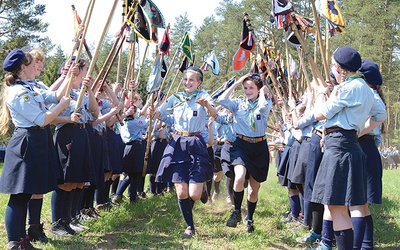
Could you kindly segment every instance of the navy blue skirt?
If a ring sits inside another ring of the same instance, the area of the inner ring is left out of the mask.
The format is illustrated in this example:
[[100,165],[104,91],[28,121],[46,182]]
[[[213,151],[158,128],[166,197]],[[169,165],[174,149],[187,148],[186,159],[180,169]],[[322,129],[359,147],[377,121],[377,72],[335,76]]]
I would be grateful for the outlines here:
[[225,142],[222,146],[221,151],[221,155],[220,160],[221,158],[221,164],[222,170],[227,177],[232,178],[234,177],[232,170],[231,172],[230,163],[230,152],[232,145],[229,143]]
[[367,202],[370,204],[382,204],[382,177],[383,171],[381,158],[378,150],[375,144],[374,138],[369,136],[364,136],[358,139],[358,140],[363,151],[367,157],[366,163],[367,177]]
[[296,139],[293,143],[292,147],[291,145],[291,150],[289,155],[289,159],[287,171],[285,178],[287,178],[292,184],[292,179],[294,170],[297,162],[298,157],[301,144]]
[[93,138],[93,142],[92,153],[94,165],[95,174],[96,178],[95,183],[91,183],[97,188],[100,189],[105,187],[104,180],[104,172],[106,167],[106,163],[108,166],[108,156],[106,159],[107,151],[105,148],[105,140],[103,139],[103,135],[99,135],[95,133]]
[[91,147],[89,142],[87,130],[82,128],[80,124],[66,124],[55,132],[55,143],[59,160],[63,168],[64,180],[67,183],[77,183],[88,182],[95,183],[96,179]]
[[316,134],[313,133],[310,139],[310,146],[308,154],[308,160],[306,169],[306,173],[304,187],[304,200],[311,201],[312,197],[312,194],[316,177],[319,169],[323,154],[321,149],[320,144],[321,137],[320,137]]
[[114,174],[118,174],[122,173],[122,163],[123,151],[125,144],[123,143],[120,135],[115,133],[112,129],[107,129],[107,141],[108,151],[109,165],[110,169]]
[[317,176],[315,182],[311,201],[317,203],[326,205],[351,206],[363,205],[367,203],[366,188],[366,156],[361,148],[355,130],[338,130],[325,136],[324,140],[325,150]]
[[164,151],[168,143],[167,139],[156,139],[151,142],[151,148],[149,154],[148,166],[150,169],[151,174],[156,174],[158,170]]
[[49,128],[42,129],[37,127],[32,128],[15,128],[14,132],[9,142],[5,153],[4,164],[0,180],[0,192],[8,194],[18,194],[22,193],[29,194],[44,194],[56,189],[58,185],[57,179],[59,176],[59,171],[60,167],[57,160],[54,145],[51,139],[51,134]]
[[304,184],[305,182],[306,169],[308,160],[308,156],[310,147],[310,138],[306,137],[302,142],[299,149],[297,159],[292,173],[290,179],[292,183],[297,184]]
[[123,172],[128,174],[137,173],[143,173],[144,157],[145,151],[142,144],[142,141],[132,141],[134,142],[126,143],[123,156],[122,163],[122,170]]
[[247,180],[250,175],[258,182],[262,182],[266,181],[268,173],[269,165],[269,153],[268,146],[266,141],[262,141],[257,143],[252,143],[245,141],[238,137],[232,145],[231,152],[231,164],[230,168],[234,173],[234,165],[242,165],[247,169],[246,176]]
[[293,147],[290,145],[285,145],[284,150],[281,155],[281,157],[277,170],[277,175],[279,179],[279,183],[283,186],[288,186],[288,181],[287,176],[289,163],[291,148]]
[[193,136],[187,137],[174,134],[171,139],[164,152],[156,177],[157,182],[189,183],[200,183],[209,180],[213,177],[213,169],[209,160],[209,156],[204,139],[200,136]]

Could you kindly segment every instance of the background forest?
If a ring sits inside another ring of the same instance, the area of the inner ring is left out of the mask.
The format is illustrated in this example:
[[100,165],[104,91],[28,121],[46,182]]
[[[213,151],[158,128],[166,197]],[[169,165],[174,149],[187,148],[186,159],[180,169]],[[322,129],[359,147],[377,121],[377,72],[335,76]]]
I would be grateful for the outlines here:
[[[170,56],[166,58],[168,66],[185,32],[191,32],[191,38],[192,50],[195,57],[194,65],[200,67],[211,51],[215,51],[222,72],[218,76],[214,75],[210,71],[205,73],[204,89],[209,89],[211,93],[218,89],[222,83],[234,76],[239,77],[249,71],[251,63],[248,61],[246,68],[241,72],[235,72],[232,68],[232,58],[239,46],[242,28],[243,12],[248,13],[257,40],[264,39],[269,44],[273,45],[277,53],[281,52],[284,59],[285,46],[283,30],[270,23],[271,1],[267,0],[246,0],[240,1],[222,0],[219,6],[205,18],[201,26],[194,29],[191,21],[191,17],[184,13],[175,20],[170,29],[171,44]],[[385,123],[386,131],[384,137],[383,146],[400,146],[399,114],[400,110],[400,90],[398,83],[400,72],[400,47],[399,32],[400,6],[397,0],[337,0],[346,24],[345,31],[330,38],[330,53],[340,46],[349,45],[357,49],[364,58],[377,62],[381,69],[384,81],[384,92],[389,116]],[[36,4],[34,0],[0,0],[0,63],[4,59],[8,52],[14,48],[20,48],[27,45],[40,48],[45,52],[46,56],[44,73],[38,78],[49,86],[57,77],[57,71],[68,55],[69,51],[63,51],[59,45],[52,43],[51,37],[43,37],[43,33],[47,30],[48,24],[42,21],[41,17],[46,10],[46,5]],[[140,71],[141,82],[139,91],[146,96],[146,85],[156,53],[150,51]],[[305,17],[313,18],[311,0],[297,0],[292,2],[295,12]],[[107,36],[104,42],[96,65],[101,68],[115,40],[113,36]],[[112,82],[118,79],[122,83],[127,69],[123,66],[118,77],[116,63],[107,78]],[[319,51],[315,46],[315,36],[309,32],[306,36],[309,52]],[[174,63],[172,72],[166,82],[168,88],[182,58],[178,58]],[[304,88],[304,79],[301,73],[299,79],[294,83],[300,95]],[[298,54],[295,47],[289,46],[289,52],[297,63],[300,64]],[[122,65],[127,65],[128,51],[124,46]],[[322,73],[323,69],[318,53],[312,53]],[[1,86],[3,86],[5,72],[0,72],[0,78]],[[7,136],[0,139],[1,143],[9,140]],[[324,34],[324,22],[321,18],[322,34]],[[164,30],[159,30],[160,41]],[[90,43],[90,47],[93,51],[96,45]],[[177,74],[176,86],[181,75]],[[135,75],[140,72],[137,66]]]

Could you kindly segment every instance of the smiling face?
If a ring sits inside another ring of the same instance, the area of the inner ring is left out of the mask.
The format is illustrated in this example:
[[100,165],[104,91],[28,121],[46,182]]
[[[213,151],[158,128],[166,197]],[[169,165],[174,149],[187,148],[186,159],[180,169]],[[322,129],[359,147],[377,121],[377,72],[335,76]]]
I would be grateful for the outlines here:
[[34,59],[34,61],[36,72],[35,76],[39,76],[40,75],[43,68],[43,61],[39,59],[35,58],[37,59]]
[[243,83],[243,85],[244,93],[249,100],[253,101],[258,98],[259,90],[257,86],[254,82],[253,80],[245,80]]
[[185,72],[182,82],[182,84],[184,87],[185,92],[189,95],[193,93],[199,87],[201,83],[198,73],[194,71],[189,70]]

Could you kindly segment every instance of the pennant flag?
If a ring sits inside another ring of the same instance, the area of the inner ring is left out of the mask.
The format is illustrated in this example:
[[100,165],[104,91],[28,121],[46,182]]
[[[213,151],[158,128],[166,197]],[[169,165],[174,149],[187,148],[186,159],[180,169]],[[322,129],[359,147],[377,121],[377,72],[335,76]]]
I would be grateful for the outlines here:
[[249,71],[250,74],[255,73],[255,74],[259,74],[259,67],[257,65],[256,60],[253,60],[252,64]]
[[290,74],[294,79],[298,79],[299,78],[298,73],[298,67],[295,61],[289,53],[289,57],[290,71],[291,71]]
[[[77,10],[76,10],[74,5],[72,5],[73,9],[74,21],[74,36],[77,36],[77,34],[81,34],[82,33],[78,33],[83,31],[84,27],[80,25],[82,22],[82,21],[79,15],[78,14]],[[82,37],[75,37],[74,40],[76,39],[80,39]],[[80,30],[81,29],[83,30]]]
[[225,84],[225,87],[224,88],[217,91],[212,97],[214,99],[216,99],[231,86],[236,82],[236,76],[233,76],[232,78],[228,80]]
[[140,6],[142,7],[144,12],[149,20],[151,26],[154,26],[158,28],[165,28],[165,21],[163,16],[157,6],[150,0],[141,0],[140,2]]
[[250,21],[248,18],[247,14],[245,12],[245,16],[242,23],[242,36],[239,49],[238,50],[235,54],[233,58],[233,70],[237,71],[241,71],[245,66],[249,58],[251,53],[254,49],[255,45],[254,40],[254,35],[251,26]]
[[162,79],[163,77],[164,79],[167,72],[168,68],[167,66],[164,58],[162,58],[162,62],[161,75]]
[[317,11],[323,16],[332,24],[336,26],[344,27],[345,25],[344,19],[342,15],[338,5],[337,6],[336,0],[317,0],[315,3]]
[[292,5],[289,0],[273,0],[272,2],[273,4],[272,11],[275,16],[279,15],[283,15],[288,14],[294,11],[294,9]]
[[166,27],[165,32],[160,45],[159,46],[160,51],[161,53],[169,55],[170,43],[171,43],[170,41],[169,30],[169,26]]
[[220,74],[220,70],[219,63],[215,54],[213,50],[208,58],[207,57],[206,64],[210,66],[213,74],[215,75],[219,75]]
[[134,28],[134,30],[138,36],[139,36],[147,42],[151,42],[151,31],[148,20],[147,19],[143,12],[143,8],[139,5],[137,6],[136,7],[135,12],[133,16],[133,22],[131,18],[127,20]]
[[146,88],[147,92],[149,92],[149,93],[154,91],[158,88],[160,87],[162,80],[161,72],[162,68],[162,58],[160,53],[156,58],[155,62],[154,63],[152,71],[150,74]]
[[[292,26],[289,26],[287,32],[288,35],[287,38],[288,43],[296,47],[301,47],[301,44],[291,27]],[[301,30],[298,31],[301,32]]]
[[181,41],[180,47],[185,56],[191,61],[193,61],[193,57],[191,48],[191,44],[188,32],[185,32],[185,34]]
[[188,57],[184,56],[184,58],[182,62],[179,67],[179,71],[181,71],[183,73],[188,67]]

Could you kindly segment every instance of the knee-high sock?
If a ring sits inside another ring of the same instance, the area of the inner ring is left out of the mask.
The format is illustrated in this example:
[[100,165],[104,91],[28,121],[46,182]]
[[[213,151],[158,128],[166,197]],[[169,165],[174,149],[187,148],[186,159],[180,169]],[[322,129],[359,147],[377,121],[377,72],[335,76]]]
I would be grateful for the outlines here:
[[75,193],[75,189],[72,190],[67,192],[65,196],[65,201],[64,208],[62,216],[62,218],[67,219],[71,219],[72,204],[74,200]]
[[27,211],[27,205],[31,197],[31,194],[19,194],[15,195],[10,195],[10,198],[6,208],[5,215],[5,224],[8,240],[9,241],[20,241],[22,237],[24,239],[26,234],[25,231],[25,227]]
[[254,202],[250,202],[248,199],[247,202],[247,219],[249,220],[253,220],[253,216],[256,208],[257,202],[258,201]]
[[362,249],[373,249],[373,231],[374,227],[373,223],[373,219],[371,215],[369,215],[365,217],[365,221],[366,223],[364,235],[362,245]]
[[212,180],[208,180],[207,182],[206,180],[206,191],[209,197],[211,196],[212,182]]
[[95,188],[93,186],[89,186],[89,187],[84,189],[84,195],[82,204],[82,208],[86,208],[86,209],[94,207],[93,206],[94,202],[94,198]]
[[321,234],[322,230],[323,217],[324,209],[324,205],[316,203],[312,203],[312,230],[317,234]]
[[366,223],[365,217],[352,217],[351,219],[353,226],[354,234],[353,249],[361,249],[362,244],[364,236],[365,231]]
[[306,225],[311,225],[312,219],[312,205],[310,201],[306,200],[303,199],[303,212],[304,220],[303,224]]
[[108,202],[110,198],[110,189],[112,184],[112,180],[111,179],[105,182],[104,198],[106,202]]
[[301,207],[300,206],[300,200],[298,195],[294,195],[289,197],[290,205],[291,212],[294,217],[297,218],[299,216]]
[[239,192],[233,191],[233,196],[234,200],[235,210],[237,210],[241,212],[241,206],[243,199],[244,194],[244,190]]
[[57,188],[54,192],[53,190],[51,201],[52,215],[52,221],[53,223],[62,218],[63,214],[64,207],[65,203],[65,196],[67,192],[61,189]]
[[322,243],[323,243],[328,246],[332,248],[334,234],[333,227],[333,221],[325,220],[323,220],[322,229]]
[[42,211],[43,198],[39,198],[41,199],[30,199],[28,203],[28,224],[31,225],[36,225],[40,224],[41,211]]
[[72,201],[70,214],[71,218],[73,218],[77,216],[80,212],[83,200],[84,189],[76,188],[75,191],[74,196]]
[[192,230],[195,230],[194,225],[192,210],[189,198],[185,198],[187,199],[178,199],[178,204],[187,227],[189,227],[190,226]]
[[338,231],[334,231],[335,236],[338,249],[339,250],[347,250],[352,249],[353,245],[354,235],[353,231],[351,228],[349,229]]
[[152,194],[156,194],[157,184],[155,181],[155,176],[151,175],[150,176],[149,178],[150,182],[149,183],[150,187],[150,191]]

